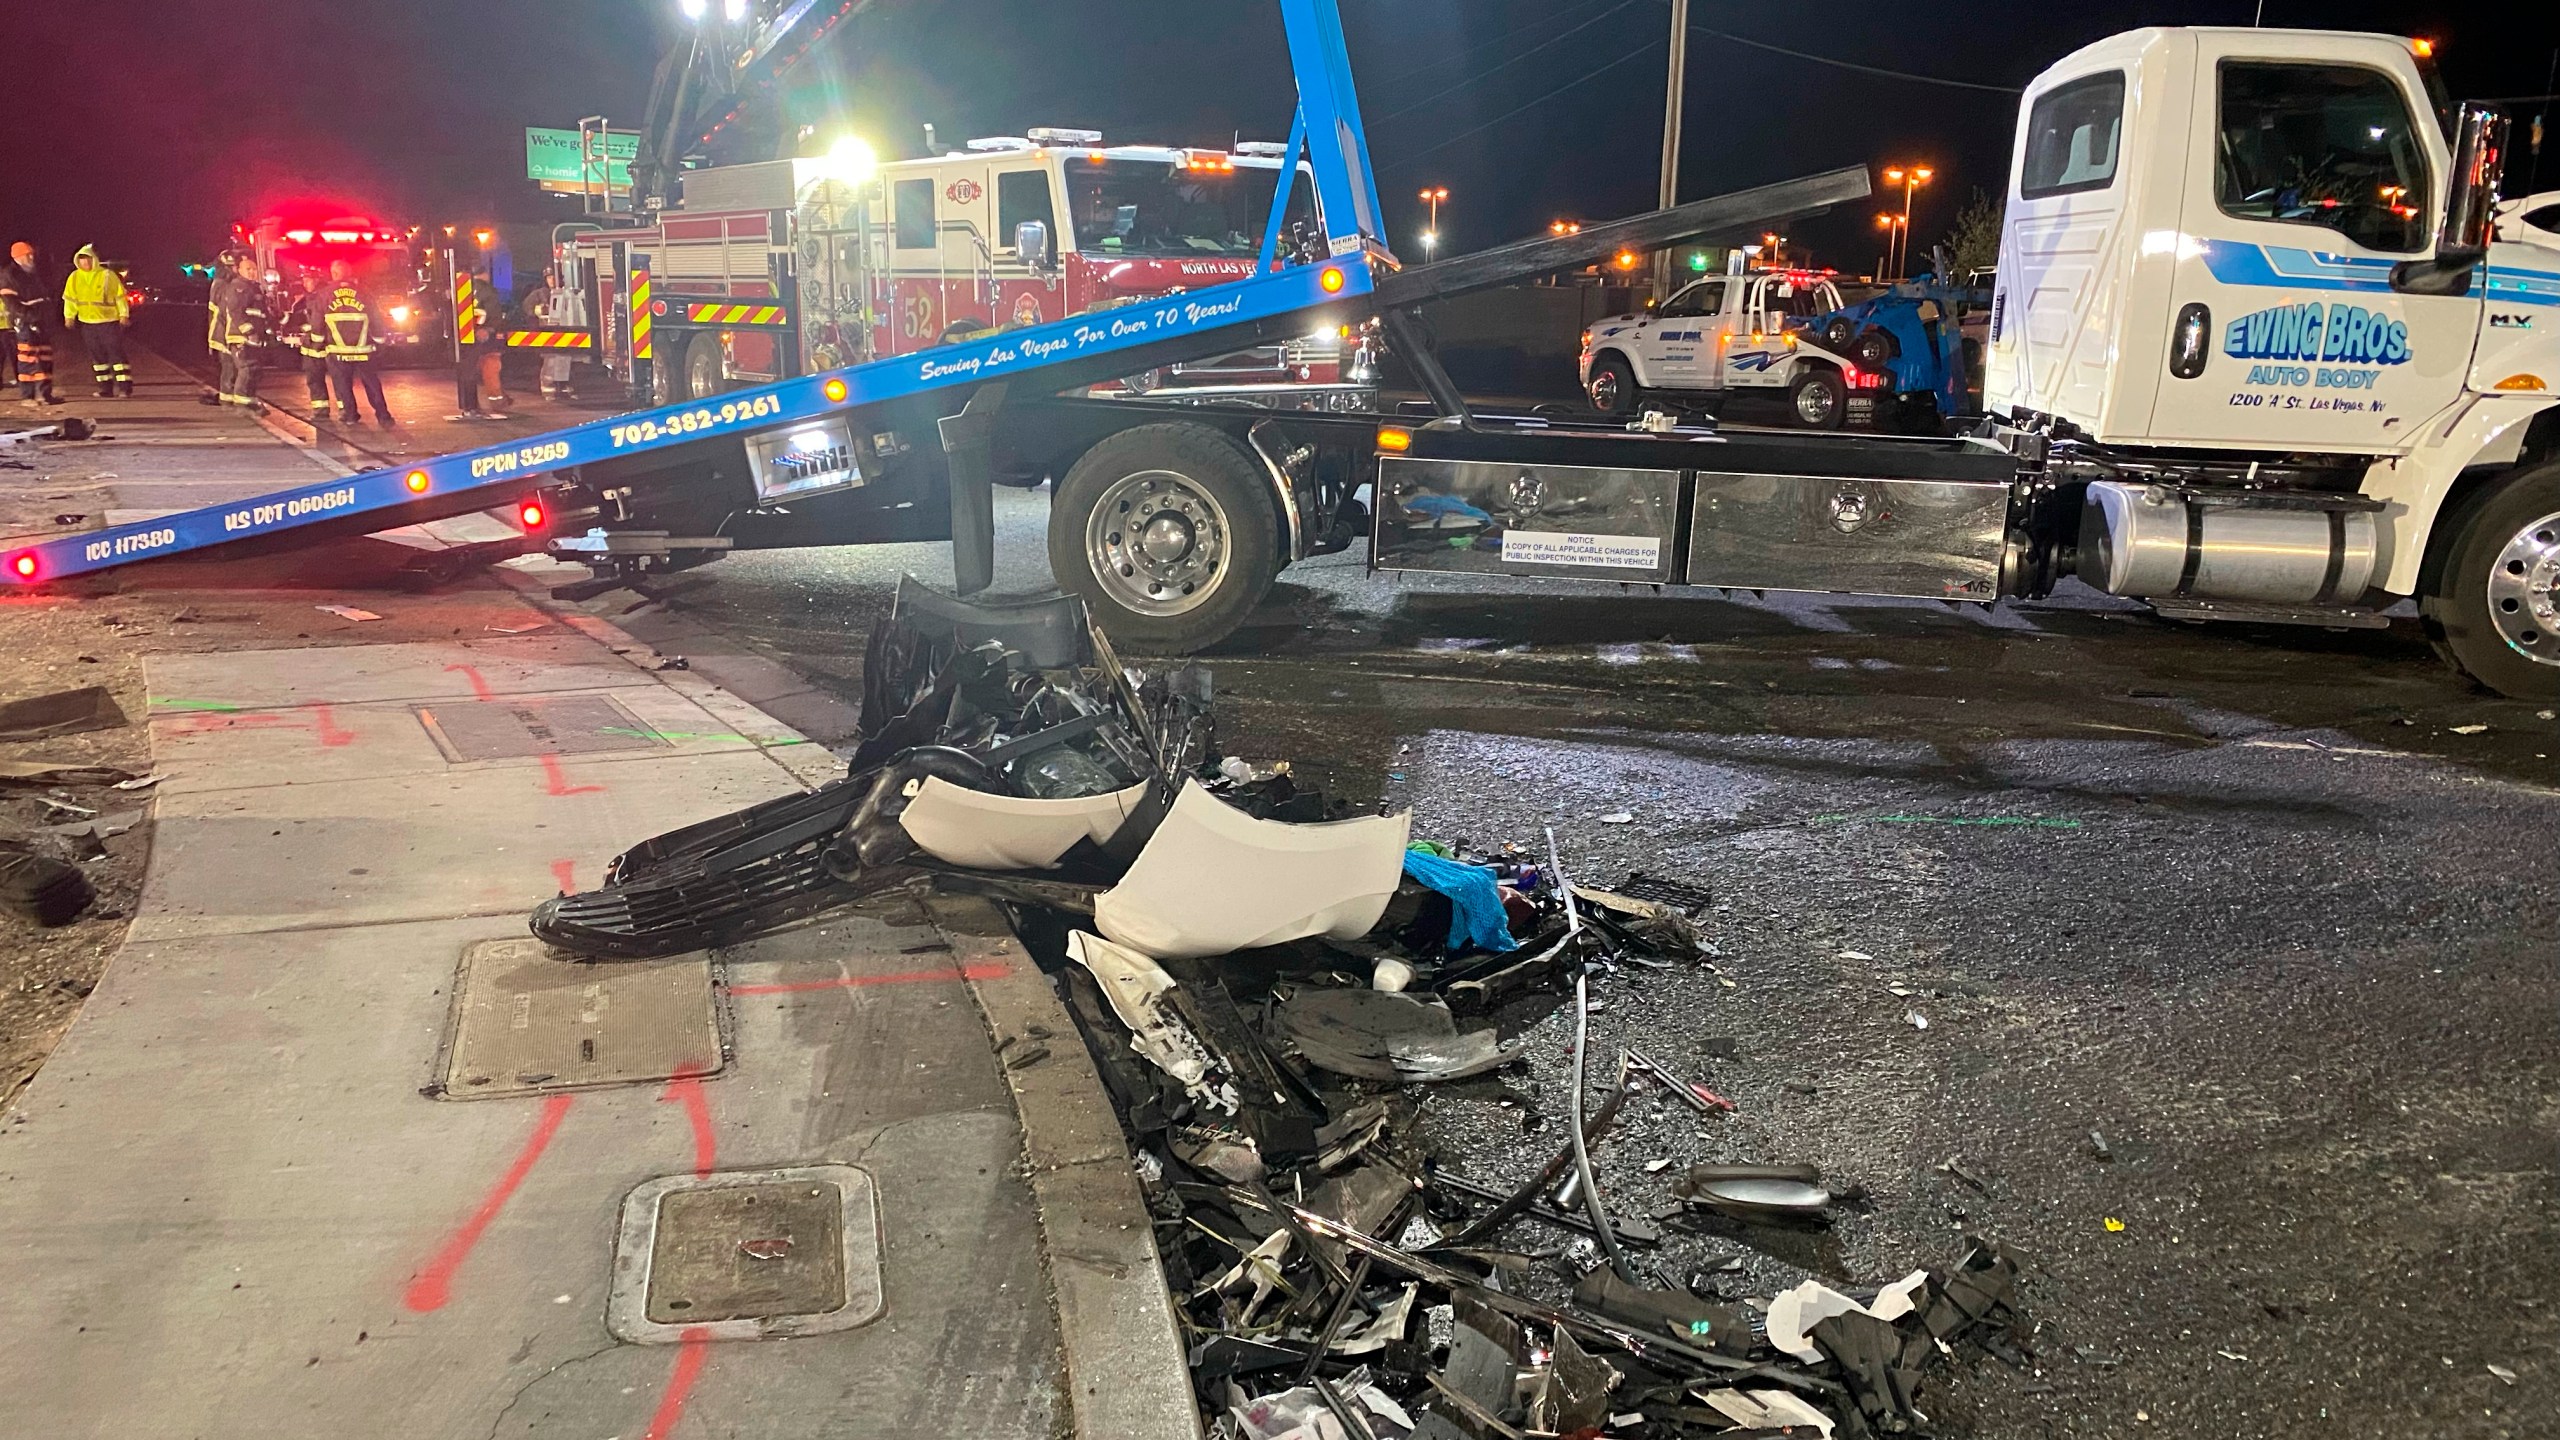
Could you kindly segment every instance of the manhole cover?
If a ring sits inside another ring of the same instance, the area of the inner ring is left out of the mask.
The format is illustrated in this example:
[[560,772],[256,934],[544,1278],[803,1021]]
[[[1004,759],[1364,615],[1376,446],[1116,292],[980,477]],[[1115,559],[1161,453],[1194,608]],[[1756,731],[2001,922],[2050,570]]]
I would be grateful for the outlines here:
[[851,1166],[815,1166],[780,1170],[660,1178],[638,1186],[624,1202],[607,1321],[610,1332],[627,1341],[662,1344],[696,1334],[716,1339],[800,1336],[852,1328],[879,1316],[883,1307],[876,1196],[869,1173]]
[[444,1099],[476,1099],[544,1092],[566,1088],[657,1081],[683,1074],[708,1075],[721,1069],[723,1051],[708,955],[698,953],[653,961],[599,965],[566,960],[530,936],[477,942],[467,947],[458,973],[441,1082]]
[[457,762],[651,749],[664,745],[657,734],[611,697],[593,694],[533,698],[506,697],[417,707],[415,713],[448,760]]

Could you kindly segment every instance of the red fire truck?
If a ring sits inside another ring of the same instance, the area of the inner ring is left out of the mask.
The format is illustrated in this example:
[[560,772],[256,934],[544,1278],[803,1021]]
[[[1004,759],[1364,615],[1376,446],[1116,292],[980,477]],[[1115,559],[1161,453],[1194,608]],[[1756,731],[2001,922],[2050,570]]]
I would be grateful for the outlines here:
[[[973,140],[956,153],[874,166],[855,153],[696,170],[683,176],[683,203],[646,228],[592,229],[569,236],[559,258],[588,292],[596,360],[661,404],[932,347],[978,333],[1038,324],[1243,278],[1256,272],[1282,166],[1282,146],[1247,143],[1228,151],[1104,145],[1097,132],[1035,129],[1026,136]],[[1299,408],[1367,410],[1374,395],[1367,335],[1334,330],[1271,347],[1128,378],[1111,391]],[[1313,232],[1311,192],[1301,170],[1281,219],[1284,247]]]
[[282,204],[265,216],[233,225],[233,243],[253,254],[279,305],[289,302],[301,277],[326,278],[335,262],[347,262],[357,285],[374,307],[374,332],[387,360],[441,356],[444,338],[441,302],[430,271],[423,270],[416,247],[420,229],[392,224],[321,201]]

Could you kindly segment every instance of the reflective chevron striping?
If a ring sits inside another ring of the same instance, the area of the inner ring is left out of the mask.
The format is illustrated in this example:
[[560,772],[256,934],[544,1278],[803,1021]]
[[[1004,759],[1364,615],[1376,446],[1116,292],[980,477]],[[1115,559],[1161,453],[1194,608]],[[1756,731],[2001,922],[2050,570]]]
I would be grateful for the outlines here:
[[687,322],[697,325],[781,326],[788,323],[788,310],[784,305],[724,302],[690,302],[687,308]]

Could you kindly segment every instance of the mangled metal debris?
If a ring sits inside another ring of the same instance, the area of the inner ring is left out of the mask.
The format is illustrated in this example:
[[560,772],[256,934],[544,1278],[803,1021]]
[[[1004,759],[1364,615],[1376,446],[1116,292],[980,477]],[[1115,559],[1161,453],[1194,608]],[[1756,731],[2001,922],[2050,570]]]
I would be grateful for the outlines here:
[[[1304,783],[1286,762],[1255,764],[1220,755],[1207,669],[1124,667],[1073,599],[962,601],[908,582],[866,651],[860,745],[833,784],[644,841],[613,861],[602,888],[544,904],[535,933],[589,958],[618,959],[721,944],[893,887],[938,886],[997,898],[1073,1016],[1131,1142],[1208,1432],[1220,1440],[1483,1440],[1494,1436],[1906,1435],[1923,1425],[1920,1388],[1970,1347],[2013,1357],[2015,1263],[1993,1246],[1873,1291],[1765,1278],[1831,1219],[1858,1192],[1803,1164],[1689,1166],[1672,1185],[1680,1207],[1648,1218],[1610,1213],[1592,1159],[1630,1104],[1717,1127],[1736,1106],[1667,1059],[1620,1048],[1613,1073],[1594,1060],[1595,983],[1645,983],[1668,969],[1714,974],[1703,889],[1639,873],[1606,888],[1571,881],[1552,835],[1542,850],[1414,838],[1410,814],[1358,813]],[[1463,1173],[1425,1141],[1421,1110],[1456,1087],[1521,1084],[1537,1035],[1571,1043],[1565,1134],[1544,1163]],[[1678,1249],[1719,1240],[1749,1248],[1753,1267]],[[1734,1057],[1730,1038],[1673,1061]],[[1697,1279],[1678,1289],[1655,1266],[1673,1261]]]

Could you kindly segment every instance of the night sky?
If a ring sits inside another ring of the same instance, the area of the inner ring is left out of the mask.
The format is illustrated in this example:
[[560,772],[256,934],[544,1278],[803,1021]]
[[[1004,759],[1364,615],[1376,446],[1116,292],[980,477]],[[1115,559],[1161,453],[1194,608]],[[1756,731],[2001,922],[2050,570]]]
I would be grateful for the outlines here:
[[[522,127],[639,115],[657,57],[679,32],[673,0],[21,0],[6,88],[16,125],[0,184],[0,229],[45,245],[56,263],[87,241],[156,273],[218,246],[230,222],[286,197],[325,197],[409,223],[568,218],[575,202],[542,197],[522,178]],[[1607,218],[1649,207],[1657,180],[1667,0],[1342,0],[1395,244],[1413,259],[1421,185],[1452,190],[1442,227],[1449,248],[1479,248],[1538,230],[1554,217]],[[877,0],[806,77],[840,96],[846,125],[891,155],[919,153],[927,120],[946,142],[1047,124],[1100,128],[1113,140],[1222,145],[1236,137],[1285,139],[1291,92],[1275,3],[1252,0]],[[1923,245],[1941,235],[1972,186],[1999,187],[2014,119],[2015,96],[1862,74],[1697,35],[1691,40],[1684,199],[1847,164],[1917,158],[1939,167],[1914,228]],[[1841,0],[1795,5],[1694,0],[1692,22],[1838,61],[2012,88],[2073,47],[2135,24],[2248,24],[2254,3],[1979,3]],[[2266,22],[2438,36],[2448,83],[2460,97],[2543,93],[2560,35],[2560,6],[2268,0]],[[1873,219],[1863,210],[1798,227],[1823,261],[1854,269],[1873,263]],[[2560,188],[2560,152],[2545,155],[2543,188]],[[2508,188],[2522,194],[2528,160],[2519,158]]]

